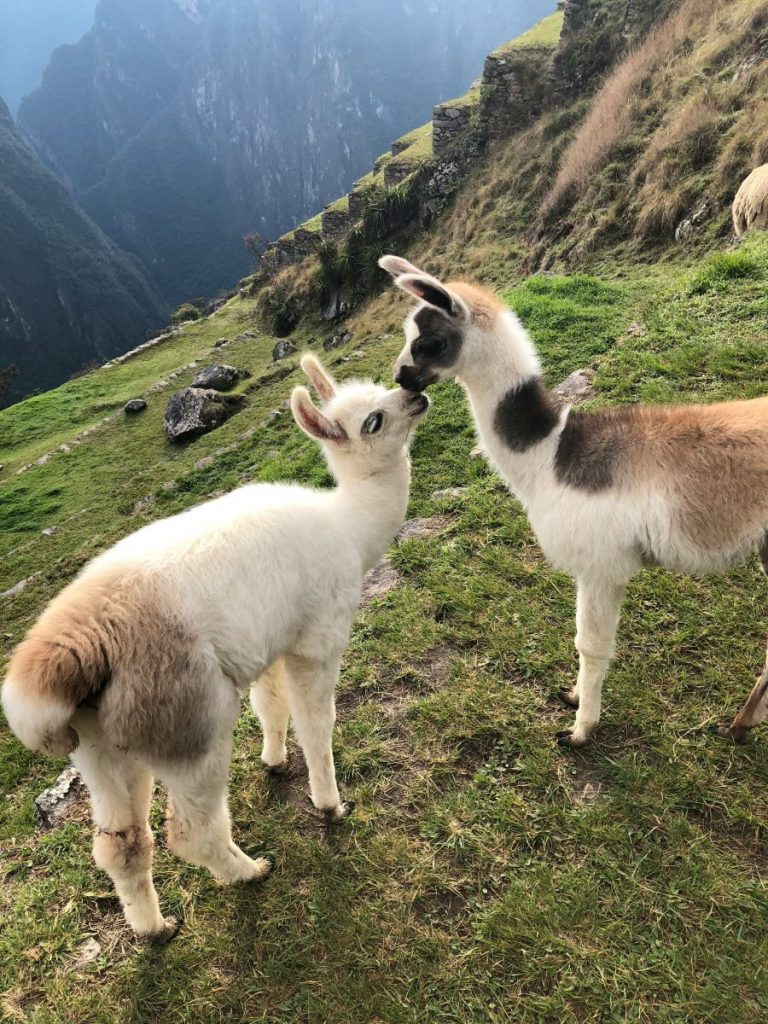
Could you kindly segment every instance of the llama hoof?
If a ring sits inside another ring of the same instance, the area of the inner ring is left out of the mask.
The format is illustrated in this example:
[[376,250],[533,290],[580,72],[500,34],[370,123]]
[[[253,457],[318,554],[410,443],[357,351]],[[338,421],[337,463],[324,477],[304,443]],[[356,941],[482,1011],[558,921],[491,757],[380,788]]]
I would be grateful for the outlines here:
[[142,937],[147,941],[160,946],[166,945],[174,939],[179,932],[183,923],[181,918],[174,916],[169,916],[164,919],[164,926],[161,930]]
[[749,731],[748,727],[734,727],[730,725],[723,725],[711,724],[708,728],[709,732],[728,742],[741,745],[745,743]]
[[585,746],[588,741],[588,737],[576,734],[574,729],[566,729],[556,733],[556,739],[559,746],[569,748],[577,748]]
[[266,762],[262,762],[268,774],[274,776],[280,776],[285,775],[288,771],[289,766],[287,758],[283,761],[273,765],[267,764]]
[[354,801],[342,801],[337,806],[329,808],[317,808],[312,805],[315,815],[327,823],[335,823],[341,821],[350,815],[355,807]]
[[579,704],[578,698],[572,688],[562,687],[557,692],[557,696],[562,703],[568,707],[574,709],[578,708]]

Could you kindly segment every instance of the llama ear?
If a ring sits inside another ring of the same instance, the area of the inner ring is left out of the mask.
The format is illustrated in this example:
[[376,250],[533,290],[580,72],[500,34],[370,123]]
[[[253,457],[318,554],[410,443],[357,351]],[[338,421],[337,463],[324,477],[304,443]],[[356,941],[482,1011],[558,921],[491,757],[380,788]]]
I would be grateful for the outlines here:
[[330,401],[336,394],[336,384],[319,361],[314,355],[307,353],[301,359],[300,364],[302,369],[315,388],[321,399],[325,402]]
[[436,279],[428,275],[420,273],[409,273],[397,277],[395,282],[397,286],[437,309],[453,320],[462,321],[470,321],[470,310],[460,297]]
[[320,441],[326,441],[339,443],[348,440],[348,435],[338,423],[334,423],[315,407],[307,389],[302,386],[294,387],[291,397],[291,407],[294,418],[298,426],[309,436]]
[[378,262],[379,266],[393,277],[396,278],[401,275],[408,274],[421,274],[422,272],[415,266],[405,259],[394,255],[383,255]]

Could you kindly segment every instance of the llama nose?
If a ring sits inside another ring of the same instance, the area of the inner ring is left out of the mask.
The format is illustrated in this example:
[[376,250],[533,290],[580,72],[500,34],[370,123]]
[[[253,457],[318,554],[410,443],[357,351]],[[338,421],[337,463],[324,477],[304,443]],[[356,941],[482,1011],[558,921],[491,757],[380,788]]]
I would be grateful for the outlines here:
[[395,377],[395,382],[406,390],[414,392],[421,392],[424,388],[424,384],[416,371],[415,367],[404,365],[398,371]]

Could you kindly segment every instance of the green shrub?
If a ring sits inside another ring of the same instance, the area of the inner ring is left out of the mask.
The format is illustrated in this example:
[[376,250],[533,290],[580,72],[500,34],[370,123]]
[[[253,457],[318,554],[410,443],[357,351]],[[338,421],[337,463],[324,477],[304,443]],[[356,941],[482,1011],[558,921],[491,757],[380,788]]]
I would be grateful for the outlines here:
[[171,323],[175,325],[200,319],[201,313],[196,306],[191,303],[184,303],[175,310],[171,317]]

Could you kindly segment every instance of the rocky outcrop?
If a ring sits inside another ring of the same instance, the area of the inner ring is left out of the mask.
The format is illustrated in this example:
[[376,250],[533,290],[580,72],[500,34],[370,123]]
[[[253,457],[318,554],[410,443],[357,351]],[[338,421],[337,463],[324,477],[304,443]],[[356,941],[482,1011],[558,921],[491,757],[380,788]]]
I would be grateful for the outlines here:
[[272,351],[272,359],[276,362],[284,358],[297,352],[297,348],[293,343],[285,339],[277,342]]
[[241,408],[245,400],[244,396],[227,396],[210,389],[188,387],[174,393],[169,402],[164,419],[164,428],[169,440],[176,442],[190,439],[213,430],[222,425],[227,419]]
[[191,384],[192,388],[211,389],[226,391],[230,389],[240,380],[250,376],[250,372],[225,364],[212,364],[197,372]]

